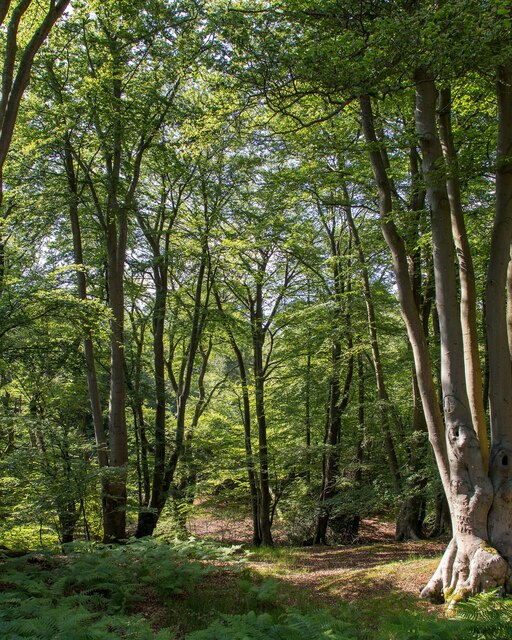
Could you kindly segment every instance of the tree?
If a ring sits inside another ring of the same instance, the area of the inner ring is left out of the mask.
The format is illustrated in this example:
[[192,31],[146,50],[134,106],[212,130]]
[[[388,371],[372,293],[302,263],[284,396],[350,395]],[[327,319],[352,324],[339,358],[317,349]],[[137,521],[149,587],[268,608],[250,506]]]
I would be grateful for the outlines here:
[[[70,218],[74,242],[74,256],[78,269],[78,294],[84,300],[87,296],[84,262],[89,262],[82,246],[80,222],[82,208],[94,221],[104,253],[105,292],[110,313],[110,354],[108,408],[108,450],[95,374],[95,358],[90,334],[85,336],[84,347],[87,357],[87,371],[100,465],[104,470],[104,537],[108,541],[122,540],[125,535],[126,501],[126,482],[128,467],[128,427],[126,417],[126,391],[124,345],[125,302],[124,297],[125,263],[130,251],[129,232],[137,205],[137,194],[146,154],[160,132],[174,100],[180,81],[178,68],[163,70],[163,56],[174,54],[181,31],[174,32],[174,27],[186,21],[183,14],[176,16],[172,10],[157,2],[150,13],[139,12],[139,5],[112,3],[91,3],[78,7],[60,37],[66,40],[71,34],[76,44],[68,50],[65,61],[47,59],[43,83],[56,107],[57,131],[63,132],[54,149],[64,166],[69,197]],[[130,136],[133,129],[138,133],[134,139]],[[67,81],[73,77],[73,88]]]
[[257,432],[258,450],[255,463],[252,457],[247,367],[240,347],[228,320],[227,327],[229,339],[236,356],[241,381],[244,405],[243,416],[245,436],[245,447],[253,513],[253,540],[265,546],[271,546],[273,542],[271,530],[278,498],[271,490],[271,456],[268,438],[269,425],[267,415],[266,386],[278,364],[273,360],[277,339],[287,322],[279,320],[279,314],[285,304],[297,274],[297,260],[286,248],[293,212],[286,199],[277,200],[274,189],[278,190],[278,173],[272,165],[267,165],[261,149],[253,149],[255,156],[262,155],[248,176],[246,187],[240,186],[236,201],[224,223],[226,253],[223,259],[225,266],[219,275],[227,290],[223,295],[217,291],[217,303],[223,315],[227,316],[228,302],[243,319],[250,344],[253,403]]
[[[210,296],[213,284],[213,271],[209,247],[209,241],[224,194],[216,188],[215,179],[209,184],[208,157],[190,157],[175,158],[175,167],[168,161],[161,176],[161,194],[159,206],[151,218],[147,211],[138,215],[139,223],[152,253],[153,275],[156,293],[153,314],[153,353],[156,399],[154,462],[150,497],[147,507],[140,511],[136,536],[151,535],[166,504],[179,462],[184,450],[187,421],[187,410],[197,364],[196,358],[201,349],[201,341],[206,326]],[[165,406],[168,400],[165,388],[165,372],[174,394],[175,417],[174,441],[171,449],[167,443]],[[183,260],[177,259],[178,247],[188,247]],[[200,386],[205,373],[202,369],[199,375]],[[203,358],[204,369],[209,360]],[[167,306],[172,306],[169,318]]]
[[[422,2],[372,3],[347,3],[326,7],[314,2],[300,8],[287,2],[279,10],[261,8],[247,19],[242,8],[229,20],[236,33],[231,39],[240,54],[234,58],[234,73],[258,86],[272,109],[286,116],[291,128],[326,120],[358,100],[368,152],[376,183],[382,230],[392,253],[399,298],[415,360],[416,373],[431,442],[450,507],[454,534],[444,558],[422,595],[437,598],[459,597],[496,586],[510,589],[511,542],[504,531],[510,528],[512,514],[506,500],[510,493],[511,442],[509,398],[512,392],[510,353],[507,340],[506,281],[511,235],[511,106],[510,49],[502,44],[510,38],[510,7],[499,0],[483,7],[480,3],[440,3],[434,7]],[[469,81],[482,71],[496,75],[498,114],[498,142],[495,166],[496,205],[487,274],[486,304],[491,442],[490,465],[487,471],[485,431],[482,427],[482,401],[479,393],[474,306],[472,278],[457,192],[457,165],[447,120],[446,95],[441,95],[441,120],[436,120],[439,88],[446,86],[448,77]],[[416,91],[415,120],[431,222],[435,291],[441,343],[441,380],[443,415],[439,406],[427,342],[412,288],[405,244],[399,230],[402,195],[396,181],[390,151],[400,158],[401,152],[391,126],[375,110],[388,94],[408,95],[402,79],[413,81]],[[454,233],[460,262],[464,314],[461,322],[457,274],[455,268]],[[398,43],[395,33],[408,34]],[[259,62],[246,67],[248,58]]]
[[4,192],[3,171],[11,144],[22,98],[30,80],[31,72],[36,55],[48,36],[55,23],[66,10],[70,0],[51,0],[46,14],[41,14],[39,7],[31,0],[21,0],[14,5],[10,0],[3,0],[0,4],[0,27],[7,25],[2,36],[4,40],[1,62],[2,66],[2,79],[0,89],[0,294],[2,290],[5,273],[6,245],[7,241],[3,227],[11,209],[10,205],[3,207],[3,196]]

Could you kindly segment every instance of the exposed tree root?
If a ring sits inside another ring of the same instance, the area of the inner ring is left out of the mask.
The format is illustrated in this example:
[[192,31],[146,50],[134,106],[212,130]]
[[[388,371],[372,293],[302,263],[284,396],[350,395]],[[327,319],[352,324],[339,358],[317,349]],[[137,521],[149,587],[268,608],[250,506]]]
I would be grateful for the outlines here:
[[511,576],[511,568],[505,559],[487,542],[479,538],[469,536],[459,540],[452,539],[436,571],[430,581],[421,592],[421,597],[438,603],[446,602],[451,605],[479,592],[495,589],[502,589],[503,593],[507,591]]

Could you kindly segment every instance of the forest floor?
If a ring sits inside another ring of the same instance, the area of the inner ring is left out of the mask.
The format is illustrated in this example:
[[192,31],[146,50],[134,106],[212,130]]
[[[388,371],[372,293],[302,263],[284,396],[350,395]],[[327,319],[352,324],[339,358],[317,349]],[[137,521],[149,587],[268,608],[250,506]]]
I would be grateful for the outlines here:
[[[271,549],[249,547],[245,564],[253,575],[259,576],[263,584],[269,581],[275,583],[283,608],[309,609],[324,608],[334,611],[340,607],[348,606],[357,610],[365,625],[378,627],[383,618],[409,611],[429,613],[442,617],[445,613],[444,607],[435,606],[419,598],[419,593],[431,577],[447,544],[447,540],[428,540],[402,543],[394,541],[394,524],[375,518],[362,521],[359,543],[354,545],[342,545],[291,547],[280,543],[279,534],[276,546]],[[229,544],[242,544],[245,548],[250,541],[250,523],[230,523],[208,519],[191,522],[191,532],[198,537],[205,537]],[[228,570],[223,576],[217,574],[212,585],[202,585],[208,592],[211,588],[233,594],[230,575]]]
[[[447,541],[433,540],[402,543],[394,542],[394,525],[376,518],[362,521],[359,544],[320,546],[288,546],[276,525],[277,544],[272,548],[255,548],[250,545],[250,527],[235,520],[230,522],[202,516],[191,523],[190,532],[195,537],[182,541],[132,541],[125,547],[79,547],[70,554],[38,552],[17,558],[0,560],[0,626],[0,637],[10,640],[63,637],[79,640],[97,638],[171,638],[175,640],[259,639],[263,638],[381,640],[440,639],[508,638],[512,636],[470,635],[455,621],[446,618],[446,607],[432,605],[419,598],[419,591],[431,578]],[[432,633],[432,625],[441,625],[443,631],[436,635]],[[443,635],[446,623],[450,625],[448,635]],[[49,633],[41,635],[42,622]],[[303,632],[293,631],[300,625]]]
[[446,546],[446,541],[430,540],[403,543],[394,541],[394,524],[372,519],[362,522],[359,545],[312,546],[294,549],[292,553],[286,554],[284,562],[271,558],[259,557],[257,552],[253,560],[249,556],[249,565],[259,572],[271,574],[292,585],[308,592],[311,596],[327,605],[332,605],[339,599],[351,602],[392,595],[396,600],[402,594],[416,599],[432,575]]

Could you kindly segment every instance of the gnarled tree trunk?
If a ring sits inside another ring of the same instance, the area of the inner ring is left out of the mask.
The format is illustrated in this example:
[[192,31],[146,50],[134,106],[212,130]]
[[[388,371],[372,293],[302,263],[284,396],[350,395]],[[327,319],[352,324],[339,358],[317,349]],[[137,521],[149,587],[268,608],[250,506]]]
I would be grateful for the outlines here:
[[512,375],[508,345],[506,313],[506,282],[512,227],[512,64],[498,70],[498,98],[499,132],[496,183],[497,203],[487,281],[487,336],[489,352],[491,425],[491,452],[489,473],[485,461],[485,443],[481,446],[482,433],[472,415],[466,370],[469,342],[463,339],[450,204],[444,158],[436,122],[437,91],[430,70],[422,67],[416,71],[416,128],[419,137],[432,224],[432,240],[436,298],[441,344],[441,381],[443,417],[440,412],[430,367],[429,356],[413,296],[403,241],[390,217],[393,204],[392,191],[382,156],[385,150],[377,147],[370,98],[361,97],[361,109],[365,138],[370,145],[369,154],[379,190],[382,230],[392,253],[401,307],[413,351],[419,386],[431,441],[450,509],[453,537],[436,572],[422,592],[422,596],[437,600],[458,599],[485,589],[510,587],[512,544],[510,533],[512,522],[511,498],[512,410],[509,400],[512,394]]

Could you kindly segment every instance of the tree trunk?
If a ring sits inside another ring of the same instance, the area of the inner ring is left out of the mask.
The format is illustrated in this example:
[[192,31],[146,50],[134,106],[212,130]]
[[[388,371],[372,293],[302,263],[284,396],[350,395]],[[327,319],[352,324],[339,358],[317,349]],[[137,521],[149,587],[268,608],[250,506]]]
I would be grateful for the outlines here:
[[365,138],[369,146],[369,155],[379,194],[379,211],[383,235],[391,251],[396,279],[401,311],[405,322],[414,357],[416,372],[429,432],[429,436],[435,455],[443,486],[449,488],[449,476],[447,464],[447,453],[444,435],[444,427],[433,379],[429,353],[421,321],[417,309],[410,277],[404,242],[397,229],[390,215],[393,210],[392,189],[382,157],[375,131],[372,106],[369,96],[362,96],[360,100],[362,121]]
[[[251,411],[249,394],[248,377],[243,354],[235,339],[233,332],[228,325],[226,329],[228,334],[229,340],[236,357],[239,372],[240,382],[242,393],[242,417],[244,429],[244,443],[246,463],[250,493],[252,521],[252,541],[255,546],[261,546],[260,513],[260,503],[258,487],[258,480],[254,462],[252,447],[251,420]],[[215,296],[219,310],[224,313],[221,299],[217,291]]]
[[[416,540],[424,537],[423,524],[425,513],[426,498],[424,492],[427,482],[425,471],[427,449],[423,445],[423,434],[428,432],[423,410],[416,373],[413,367],[412,376],[413,417],[411,434],[412,444],[407,449],[408,464],[412,478],[408,491],[409,495],[404,501],[397,517],[395,537],[396,541]],[[422,184],[418,153],[416,147],[412,147],[409,156],[411,183],[410,216],[411,221],[407,230],[407,236],[412,249],[410,257],[410,273],[416,307],[422,321],[424,336],[428,340],[428,325],[431,302],[429,287],[425,287],[422,275],[423,265],[420,244],[420,227],[425,206],[426,193]]]
[[[112,456],[112,436],[115,430],[110,429],[110,457],[104,427],[100,396],[97,379],[93,340],[90,327],[86,326],[84,336],[84,351],[86,362],[87,382],[96,443],[99,467],[105,472],[101,476],[102,498],[102,510],[105,541],[114,541],[123,539],[125,534],[125,525],[123,519],[126,497],[125,482],[122,475],[117,477],[107,472],[107,468],[111,465],[123,467],[127,461],[127,447],[125,451],[123,464],[119,465],[119,453],[124,454],[117,449],[117,456]],[[70,139],[66,133],[64,158],[70,199],[69,208],[73,240],[74,259],[77,266],[77,278],[79,299],[87,302],[87,288],[81,232],[78,210],[78,188]],[[122,368],[122,388],[124,393],[124,360],[121,352],[121,363],[116,364]],[[124,303],[121,299],[120,308],[118,303],[117,313],[124,317]],[[122,398],[122,412],[124,416],[124,398]],[[126,434],[126,425],[124,421],[124,431]],[[110,283],[109,290],[113,287]]]
[[[367,313],[373,364],[376,380],[384,444],[387,455],[391,476],[395,490],[399,491],[401,487],[401,479],[398,461],[392,437],[389,418],[390,408],[390,401],[385,384],[384,375],[378,340],[375,311],[371,294],[370,283],[365,257],[358,231],[353,219],[350,205],[346,205],[345,213],[358,255],[362,274],[364,296]],[[345,188],[345,194],[348,201],[348,194]]]
[[312,357],[308,346],[308,353],[306,363],[304,398],[304,407],[305,415],[304,419],[305,433],[306,461],[306,466],[305,479],[308,486],[311,484],[311,426],[312,422],[311,415],[311,381]]
[[362,96],[360,100],[362,121],[365,138],[369,146],[369,155],[379,194],[379,210],[383,235],[391,251],[396,279],[401,311],[405,322],[414,357],[415,367],[431,442],[443,485],[447,491],[450,484],[449,477],[446,444],[444,436],[444,426],[433,380],[429,353],[422,324],[417,309],[410,277],[404,242],[390,216],[393,209],[392,190],[375,132],[373,112],[369,96]]
[[434,525],[429,535],[430,538],[435,538],[447,533],[452,534],[452,532],[449,505],[444,492],[439,492],[435,498],[435,518]]
[[314,541],[315,544],[327,544],[327,530],[331,512],[330,502],[337,493],[336,486],[339,473],[339,461],[340,453],[339,449],[341,428],[341,418],[348,403],[349,393],[353,372],[353,355],[350,354],[343,391],[341,387],[341,368],[343,352],[340,341],[335,341],[331,350],[331,356],[333,371],[330,385],[329,398],[328,425],[324,445],[326,450],[324,454],[323,467],[322,487],[320,497],[320,512],[317,519]]
[[[486,589],[504,585],[508,571],[507,562],[489,545],[496,545],[501,537],[492,535],[494,519],[488,517],[493,501],[493,487],[487,475],[482,452],[471,412],[466,382],[465,354],[458,297],[450,206],[442,164],[443,154],[437,133],[435,115],[437,94],[433,79],[428,69],[421,68],[416,71],[416,125],[423,157],[423,171],[427,184],[427,194],[432,216],[432,236],[436,293],[436,306],[439,318],[441,342],[441,380],[450,472],[450,488],[447,495],[453,524],[453,538],[436,573],[421,594],[436,599],[456,593],[457,597]],[[501,271],[501,302],[504,298],[510,233],[507,239],[507,258]],[[512,389],[510,382],[510,365],[507,357],[509,394]],[[506,325],[503,321],[505,345],[507,347]],[[505,320],[503,310],[499,315]],[[501,333],[496,326],[496,334]]]
[[143,400],[141,388],[142,370],[142,361],[144,345],[146,322],[141,322],[140,333],[140,337],[138,334],[138,328],[134,318],[134,311],[132,310],[130,317],[132,328],[132,334],[136,349],[134,357],[133,370],[133,384],[127,371],[126,373],[126,384],[131,396],[131,400],[135,441],[138,485],[139,501],[139,509],[147,507],[150,495],[150,481],[148,457],[148,444],[144,416]]
[[126,484],[128,457],[127,430],[125,407],[126,403],[125,380],[124,348],[124,265],[126,246],[127,223],[125,213],[115,206],[116,216],[109,221],[107,236],[108,258],[108,282],[109,304],[111,313],[110,330],[111,361],[110,368],[109,429],[110,468],[108,482],[108,493],[105,497],[104,526],[104,542],[115,542],[125,538],[126,520]]
[[324,451],[322,461],[322,486],[319,501],[319,510],[314,537],[314,544],[327,544],[327,531],[332,512],[332,501],[337,492],[337,484],[339,469],[341,424],[342,416],[348,405],[350,388],[353,375],[353,366],[354,362],[350,311],[344,298],[345,290],[351,290],[350,279],[346,288],[343,280],[344,276],[341,270],[340,263],[342,227],[337,233],[334,222],[331,227],[325,224],[329,239],[330,251],[332,260],[333,292],[334,313],[332,322],[334,330],[338,335],[344,325],[347,335],[347,350],[349,354],[343,390],[341,378],[344,352],[341,340],[337,336],[333,339],[331,349],[331,374],[329,390],[326,428],[324,442]]
[[[143,537],[152,535],[167,497],[163,495],[163,487],[166,465],[166,430],[165,411],[166,405],[164,335],[167,294],[167,261],[164,257],[164,264],[154,264],[153,273],[155,285],[155,302],[153,318],[153,357],[155,376],[155,389],[156,407],[154,423],[154,458],[150,497],[145,508],[139,512],[136,537]],[[155,261],[159,256],[155,256]]]
[[412,375],[413,397],[413,421],[412,432],[413,442],[409,452],[409,466],[415,476],[420,476],[420,478],[415,480],[409,496],[403,502],[397,519],[395,537],[397,541],[415,540],[424,539],[423,524],[425,513],[425,501],[424,491],[426,484],[426,478],[421,476],[421,469],[427,452],[422,444],[422,434],[428,432],[421,404],[421,399],[415,371],[414,370]]
[[[358,388],[358,439],[355,462],[356,466],[353,478],[354,487],[357,490],[361,488],[363,479],[362,467],[364,459],[366,432],[365,409],[365,381],[363,361],[363,354],[358,351],[357,358]],[[342,540],[344,544],[354,544],[359,539],[359,530],[361,519],[360,513],[344,515],[342,523]],[[340,523],[337,522],[336,532],[340,537]]]
[[485,469],[487,469],[489,456],[487,438],[486,422],[483,398],[482,374],[479,354],[477,324],[477,303],[475,279],[473,263],[463,215],[457,157],[451,126],[451,93],[449,89],[442,89],[439,93],[439,133],[447,168],[446,188],[450,206],[453,233],[459,265],[459,273],[461,297],[461,318],[467,391],[474,427],[479,440]]
[[180,464],[181,476],[179,482],[175,482],[172,494],[172,505],[177,524],[177,535],[188,536],[187,525],[188,510],[193,504],[196,492],[197,472],[197,464],[194,460],[192,447],[194,434],[199,424],[200,419],[212,398],[213,391],[207,397],[205,385],[205,378],[213,345],[212,339],[210,336],[207,348],[201,350],[201,364],[199,369],[197,386],[199,393],[195,406],[193,418],[186,432]]
[[[508,347],[506,308],[506,282],[512,233],[512,62],[498,69],[497,80],[498,123],[498,136],[496,182],[496,211],[491,246],[491,256],[488,268],[486,294],[486,323],[489,363],[489,400],[491,431],[490,476],[494,491],[494,498],[489,517],[489,530],[491,542],[511,565],[512,559],[512,507],[512,405],[510,401],[512,394],[512,372]],[[509,576],[508,588],[512,587]]]
[[264,389],[265,377],[263,351],[265,336],[263,325],[263,288],[261,282],[257,282],[255,300],[251,310],[251,319],[253,350],[254,388],[256,417],[258,428],[258,451],[260,484],[259,491],[259,529],[261,537],[261,544],[265,546],[273,546],[273,541],[271,531],[271,500],[269,476],[269,466],[267,436],[267,425],[265,412]]
[[[78,186],[69,135],[66,133],[64,157],[69,196],[69,210],[73,242],[74,261],[77,266],[77,281],[78,297],[82,302],[87,302],[87,285],[78,207]],[[103,422],[103,416],[97,379],[93,340],[90,327],[86,325],[83,342],[86,365],[87,382],[96,443],[98,460],[100,468],[109,466],[106,438]]]
[[[165,455],[165,429],[159,435],[159,448],[155,452],[155,458],[151,497],[147,510],[140,512],[138,522],[136,537],[152,536],[167,500],[176,469],[183,450],[185,431],[186,408],[190,393],[196,355],[204,327],[205,311],[208,301],[203,302],[203,296],[208,264],[208,254],[207,247],[203,245],[195,288],[193,312],[190,337],[186,357],[180,372],[179,380],[175,379],[172,369],[172,362],[167,363],[169,377],[172,381],[176,397],[176,426],[174,446],[173,450],[167,461],[161,457]],[[210,281],[207,293],[207,300],[211,285]]]

